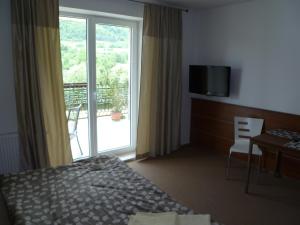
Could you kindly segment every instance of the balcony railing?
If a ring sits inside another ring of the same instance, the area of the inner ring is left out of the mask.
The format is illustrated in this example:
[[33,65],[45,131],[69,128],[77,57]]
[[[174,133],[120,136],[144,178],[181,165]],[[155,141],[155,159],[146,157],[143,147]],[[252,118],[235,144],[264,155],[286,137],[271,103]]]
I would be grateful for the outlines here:
[[[128,110],[128,85],[120,85],[113,87],[103,86],[96,84],[96,92],[97,100],[96,98],[97,112],[97,116],[106,116],[110,115],[114,107],[114,95],[117,94],[119,99],[124,105],[122,108],[122,113],[126,114]],[[78,106],[78,105],[82,104],[82,112],[79,118],[83,118],[87,117],[88,99],[88,92],[87,83],[64,83],[64,94],[66,107],[67,109]]]

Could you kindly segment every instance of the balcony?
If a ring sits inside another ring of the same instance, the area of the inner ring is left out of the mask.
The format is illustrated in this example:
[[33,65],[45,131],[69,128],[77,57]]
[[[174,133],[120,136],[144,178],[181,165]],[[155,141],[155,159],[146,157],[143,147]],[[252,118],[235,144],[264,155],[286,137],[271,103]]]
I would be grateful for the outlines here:
[[[130,120],[128,117],[128,86],[122,86],[118,85],[113,87],[108,87],[100,85],[96,85],[96,91],[97,127],[97,148],[98,152],[103,152],[119,148],[122,148],[130,145]],[[87,83],[64,83],[64,95],[67,112],[68,110],[77,106],[82,105],[78,119],[77,129],[78,143],[76,138],[71,138],[71,146],[73,158],[75,160],[83,157],[87,157],[90,155],[89,150],[89,137],[88,108],[88,94]],[[121,108],[122,116],[120,120],[113,120],[111,114],[116,107]],[[82,151],[81,155],[80,146]]]

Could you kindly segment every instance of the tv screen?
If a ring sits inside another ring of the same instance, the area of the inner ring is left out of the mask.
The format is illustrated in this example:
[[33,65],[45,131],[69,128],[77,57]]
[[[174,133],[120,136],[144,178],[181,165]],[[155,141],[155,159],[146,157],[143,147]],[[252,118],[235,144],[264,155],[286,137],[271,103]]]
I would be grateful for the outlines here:
[[231,68],[226,66],[212,66],[194,65],[190,65],[189,72],[189,90],[191,93],[195,93],[204,95],[213,96],[228,97],[230,90],[230,76]]

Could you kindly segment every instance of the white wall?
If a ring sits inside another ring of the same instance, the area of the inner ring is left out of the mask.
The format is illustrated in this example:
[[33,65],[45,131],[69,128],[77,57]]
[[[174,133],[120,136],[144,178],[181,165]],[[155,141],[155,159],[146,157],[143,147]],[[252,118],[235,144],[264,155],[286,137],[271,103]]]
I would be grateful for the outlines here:
[[68,7],[78,9],[90,10],[95,11],[116,14],[124,15],[132,17],[143,17],[143,4],[136,3],[125,0],[72,0],[60,0],[60,6],[63,7]]
[[187,13],[183,12],[183,24],[182,57],[182,72],[183,76],[182,81],[182,112],[181,127],[181,144],[185,144],[189,143],[190,129],[190,114],[191,104],[189,90],[188,91],[189,85],[188,75],[189,73],[189,64],[197,64],[203,60],[203,54],[201,46],[200,48],[200,43],[204,43],[204,37],[201,32],[205,29],[206,24],[204,20],[202,20],[202,11],[197,11],[191,10]]
[[[185,69],[183,75],[184,83],[188,83],[188,77],[187,64],[193,64],[228,65],[232,67],[231,98],[221,98],[205,97],[208,99],[246,106],[254,107],[295,114],[300,114],[300,23],[300,0],[254,0],[254,1],[203,11],[191,16],[187,22],[190,22],[190,34],[184,34],[188,37],[186,41],[187,52],[191,52],[193,56],[186,56],[186,60],[184,64]],[[186,112],[183,118],[182,143],[189,143],[189,136],[186,135],[190,127],[190,98],[189,94],[185,93],[183,104],[183,110]],[[193,97],[206,98],[199,95],[193,95]],[[198,56],[195,51],[199,52]]]
[[0,7],[0,43],[0,135],[4,134],[17,132],[17,122],[15,101],[14,84],[12,61],[11,31],[10,12],[10,0],[0,0]]

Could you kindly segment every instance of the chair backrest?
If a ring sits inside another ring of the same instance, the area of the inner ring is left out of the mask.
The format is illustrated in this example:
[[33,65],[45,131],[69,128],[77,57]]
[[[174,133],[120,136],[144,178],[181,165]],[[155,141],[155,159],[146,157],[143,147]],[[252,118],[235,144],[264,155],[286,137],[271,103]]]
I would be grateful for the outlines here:
[[236,140],[242,140],[249,141],[250,138],[261,134],[262,129],[264,121],[263,119],[252,118],[242,117],[235,117],[234,119],[235,139]]
[[68,111],[68,118],[67,116],[68,121],[68,125],[69,133],[72,134],[77,130],[78,120],[80,112],[82,105],[80,104],[79,106],[72,108],[71,107]]

